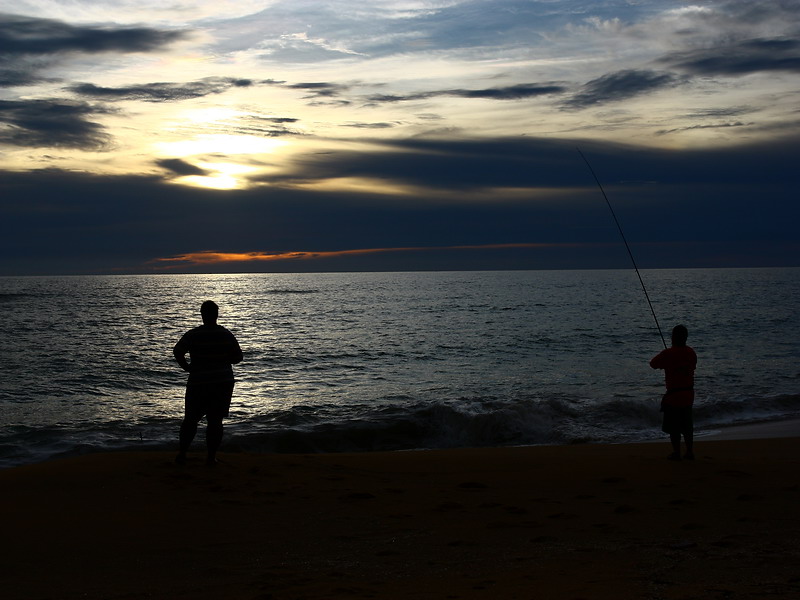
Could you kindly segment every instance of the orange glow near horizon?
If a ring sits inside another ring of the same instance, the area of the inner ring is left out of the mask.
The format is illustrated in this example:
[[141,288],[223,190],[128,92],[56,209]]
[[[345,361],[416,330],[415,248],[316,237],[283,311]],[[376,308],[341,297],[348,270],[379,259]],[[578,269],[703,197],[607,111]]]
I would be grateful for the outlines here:
[[297,251],[275,252],[254,251],[250,252],[222,252],[208,251],[192,252],[169,257],[152,259],[149,264],[157,264],[159,269],[170,269],[188,266],[216,265],[230,263],[262,262],[323,259],[350,256],[397,252],[412,252],[446,250],[478,250],[540,248],[560,248],[584,246],[587,244],[529,243],[510,243],[506,244],[464,245],[438,247],[434,246],[356,249],[331,251]]

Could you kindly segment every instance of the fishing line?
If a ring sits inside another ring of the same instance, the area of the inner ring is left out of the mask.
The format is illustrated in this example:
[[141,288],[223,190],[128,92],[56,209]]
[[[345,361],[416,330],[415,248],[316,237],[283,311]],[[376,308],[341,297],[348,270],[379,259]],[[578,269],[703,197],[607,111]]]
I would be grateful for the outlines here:
[[594,178],[604,198],[609,209],[623,241],[640,283],[654,320],[665,349],[668,348],[651,301],[643,280],[640,273],[633,255],[617,217],[609,200],[596,174],[591,165],[579,148],[575,148],[586,164]]

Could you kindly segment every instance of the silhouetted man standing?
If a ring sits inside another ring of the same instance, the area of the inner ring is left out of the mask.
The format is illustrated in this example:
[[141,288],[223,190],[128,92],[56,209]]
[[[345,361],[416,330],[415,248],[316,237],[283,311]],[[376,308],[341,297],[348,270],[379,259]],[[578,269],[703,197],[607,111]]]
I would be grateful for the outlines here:
[[680,441],[683,434],[686,447],[685,459],[694,459],[693,448],[693,425],[692,408],[694,400],[694,376],[697,360],[694,350],[686,345],[688,330],[684,325],[676,325],[672,332],[672,346],[662,351],[650,361],[650,366],[655,369],[663,369],[665,373],[666,392],[662,398],[661,409],[663,413],[662,431],[669,434],[673,450],[668,459],[673,460],[681,460]]
[[[216,463],[216,454],[223,436],[223,418],[228,417],[234,384],[232,365],[242,361],[242,352],[237,340],[231,332],[217,324],[219,309],[215,302],[207,301],[200,306],[203,325],[186,332],[174,348],[174,356],[181,367],[189,373],[185,397],[185,416],[180,429],[180,447],[176,462],[184,465],[187,452],[195,436],[199,421],[205,416],[207,421],[206,438],[208,456],[207,464],[212,465]],[[188,352],[191,362],[185,360]]]

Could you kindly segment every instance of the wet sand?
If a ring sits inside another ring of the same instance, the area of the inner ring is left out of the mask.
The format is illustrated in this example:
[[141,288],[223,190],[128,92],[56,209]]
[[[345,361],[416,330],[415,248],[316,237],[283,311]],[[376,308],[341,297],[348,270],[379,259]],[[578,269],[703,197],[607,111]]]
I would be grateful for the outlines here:
[[287,455],[223,454],[217,468],[207,468],[199,451],[184,468],[172,464],[173,454],[148,452],[95,454],[0,471],[3,541],[0,559],[0,587],[4,599],[142,598],[197,599],[536,599],[794,599],[800,596],[800,437],[774,437],[766,439],[698,440],[695,461],[668,462],[669,443],[476,449],[361,454]]

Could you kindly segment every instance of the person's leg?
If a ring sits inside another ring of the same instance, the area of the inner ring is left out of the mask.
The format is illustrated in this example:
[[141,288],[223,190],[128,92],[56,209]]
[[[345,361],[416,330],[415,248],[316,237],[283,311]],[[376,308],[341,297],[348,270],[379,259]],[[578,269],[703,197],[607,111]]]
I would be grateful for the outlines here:
[[206,439],[208,456],[207,457],[207,463],[211,465],[216,463],[216,454],[223,437],[223,417],[219,415],[207,415],[207,420]]
[[196,434],[198,423],[201,417],[191,414],[187,412],[181,425],[179,439],[179,452],[175,462],[184,463],[186,459],[186,455],[191,444]]
[[681,427],[686,447],[686,451],[684,458],[691,460],[694,459],[693,446],[693,420],[692,407],[691,406],[683,408],[682,423]]
[[668,458],[671,460],[680,460],[680,449],[681,433],[670,433],[670,439],[673,451],[671,455]]
[[673,451],[667,458],[671,460],[680,460],[680,444],[681,436],[678,418],[678,414],[675,407],[662,405],[663,420],[662,427],[662,432],[669,434]]
[[207,421],[206,439],[208,455],[207,460],[207,464],[212,465],[216,463],[216,454],[223,437],[223,419],[229,415],[234,382],[230,381],[216,385],[213,389],[213,401],[209,402]]
[[683,457],[689,460],[694,460],[693,445],[693,432],[688,432],[684,434],[684,438],[686,449],[686,453]]

